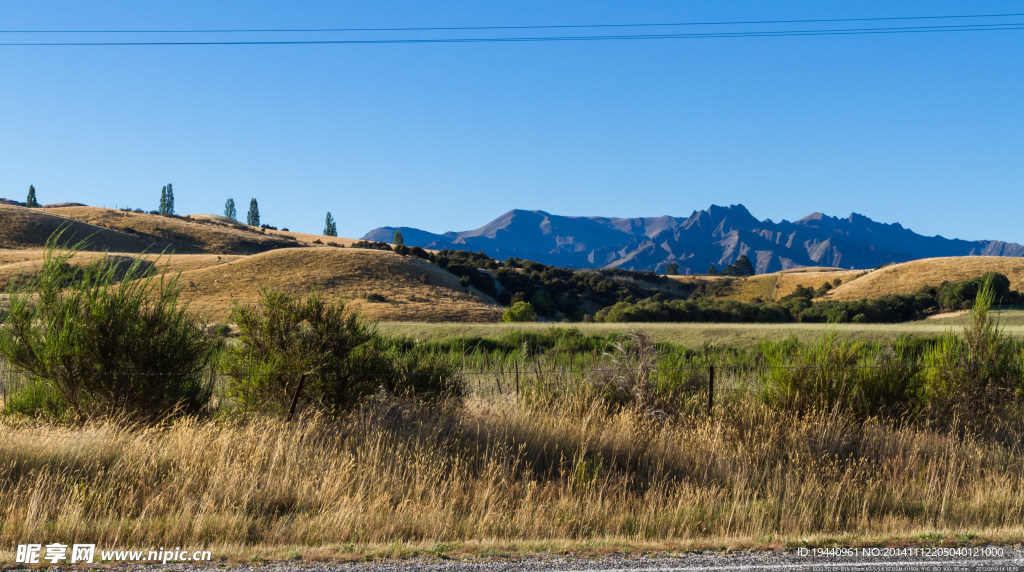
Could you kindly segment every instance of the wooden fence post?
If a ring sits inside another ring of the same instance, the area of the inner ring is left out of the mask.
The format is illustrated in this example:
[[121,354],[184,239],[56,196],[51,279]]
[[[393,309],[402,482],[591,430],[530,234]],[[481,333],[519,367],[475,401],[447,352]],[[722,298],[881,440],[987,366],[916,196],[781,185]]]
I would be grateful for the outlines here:
[[709,366],[708,397],[708,413],[709,417],[713,417],[714,393],[714,386],[715,368],[713,364]]
[[520,391],[519,378],[519,374],[518,361],[516,361],[515,364],[515,386],[517,398],[519,395]]

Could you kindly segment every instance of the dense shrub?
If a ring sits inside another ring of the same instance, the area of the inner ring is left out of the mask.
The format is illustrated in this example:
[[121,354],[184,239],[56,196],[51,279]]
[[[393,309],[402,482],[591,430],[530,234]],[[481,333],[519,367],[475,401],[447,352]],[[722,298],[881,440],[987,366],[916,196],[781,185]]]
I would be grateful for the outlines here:
[[461,396],[465,389],[455,367],[447,360],[414,351],[400,351],[380,338],[372,324],[365,322],[354,312],[347,312],[343,303],[331,304],[314,290],[304,302],[297,295],[264,289],[256,306],[236,305],[232,316],[240,331],[237,346],[230,351],[225,371],[232,378],[231,393],[243,408],[285,413],[291,418],[299,407],[313,406],[329,412],[339,412],[351,407],[365,397],[381,391],[394,395],[414,396],[427,398]]
[[80,268],[69,263],[81,246],[59,247],[60,233],[48,240],[40,274],[11,292],[9,316],[0,332],[0,354],[12,364],[28,372],[45,394],[60,396],[60,400],[48,399],[52,414],[68,413],[78,418],[116,414],[152,419],[174,414],[194,414],[205,410],[211,395],[210,358],[216,346],[197,315],[178,303],[178,277],[155,271],[152,264],[136,257],[126,264],[119,257],[103,256]]
[[994,304],[1007,303],[1011,301],[1011,293],[1009,279],[1001,273],[989,272],[980,277],[956,282],[945,282],[940,285],[936,294],[938,304],[944,310],[950,310],[969,309],[985,283],[990,283],[992,301]]
[[382,250],[387,251],[393,250],[389,244],[379,242],[367,241],[360,240],[350,245],[351,248],[372,249]]
[[963,416],[977,416],[1008,405],[1020,398],[1024,383],[1024,373],[1017,344],[989,317],[988,313],[999,291],[1004,288],[991,275],[981,285],[972,306],[969,323],[960,335],[948,330],[935,346],[924,357],[924,396],[933,411],[946,415],[953,413]]
[[514,303],[511,307],[505,310],[502,315],[502,322],[533,322],[537,320],[537,315],[530,302],[520,301]]

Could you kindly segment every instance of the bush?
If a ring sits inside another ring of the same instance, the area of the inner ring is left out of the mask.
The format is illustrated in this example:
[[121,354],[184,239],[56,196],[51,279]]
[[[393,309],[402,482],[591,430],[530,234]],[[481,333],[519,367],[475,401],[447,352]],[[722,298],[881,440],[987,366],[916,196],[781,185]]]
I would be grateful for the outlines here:
[[390,245],[385,243],[370,241],[365,241],[361,240],[354,243],[350,246],[351,248],[372,249],[382,250],[387,251],[391,251],[392,249]]
[[350,408],[362,399],[382,390],[393,395],[428,398],[462,396],[464,389],[452,364],[413,351],[400,352],[385,342],[377,333],[374,325],[364,322],[355,312],[346,312],[344,303],[330,304],[315,290],[303,302],[297,295],[264,289],[256,306],[236,305],[232,314],[240,332],[237,345],[228,356],[226,372],[233,380],[230,393],[247,409],[267,410],[292,417],[300,405],[317,407],[328,412],[340,412]]
[[205,333],[200,317],[178,304],[178,277],[155,271],[151,263],[135,257],[126,265],[116,257],[104,256],[79,269],[69,263],[83,245],[58,247],[60,231],[48,240],[40,275],[11,292],[8,321],[0,331],[0,355],[57,394],[64,404],[59,407],[79,419],[120,413],[151,419],[176,414],[196,414],[206,409],[212,391],[209,364],[217,343]]
[[530,302],[520,301],[514,303],[511,307],[505,310],[502,315],[502,322],[533,322],[537,320],[537,316]]
[[948,330],[940,340],[924,357],[925,379],[923,397],[932,412],[944,418],[950,415],[971,416],[982,415],[1012,403],[1024,387],[1024,375],[1015,342],[1003,333],[1000,327],[987,315],[997,294],[997,280],[989,276],[980,287],[972,305],[969,322],[960,335]]

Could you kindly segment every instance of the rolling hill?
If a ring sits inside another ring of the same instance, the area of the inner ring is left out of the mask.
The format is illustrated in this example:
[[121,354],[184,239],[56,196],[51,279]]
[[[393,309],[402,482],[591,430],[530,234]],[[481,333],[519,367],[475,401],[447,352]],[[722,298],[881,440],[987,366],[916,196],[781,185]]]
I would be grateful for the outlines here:
[[879,223],[856,213],[844,219],[814,213],[794,222],[756,219],[743,205],[713,206],[706,210],[695,211],[688,217],[619,218],[558,216],[541,211],[512,210],[477,230],[436,234],[408,227],[383,227],[370,231],[363,239],[390,242],[396,230],[401,230],[406,244],[427,248],[481,251],[499,260],[512,256],[571,268],[611,268],[663,271],[668,263],[677,263],[682,274],[705,273],[711,263],[719,269],[735,261],[741,255],[748,255],[759,274],[802,267],[872,268],[921,258],[977,255],[1024,256],[1024,245],[997,241],[970,241],[920,235],[898,224]]
[[[487,322],[499,320],[502,309],[493,298],[460,282],[459,276],[424,260],[380,250],[352,248],[353,239],[258,229],[213,214],[166,217],[76,205],[30,209],[0,202],[0,290],[5,290],[16,278],[36,272],[42,261],[42,246],[53,231],[62,227],[77,238],[89,238],[91,250],[77,256],[82,260],[102,255],[101,250],[127,258],[141,252],[181,275],[182,297],[214,322],[226,322],[233,301],[255,302],[261,288],[282,288],[304,293],[315,287],[336,300],[346,300],[370,318],[393,321],[442,321]],[[1024,290],[1024,257],[970,256],[928,258],[888,265],[872,270],[854,270],[832,267],[801,267],[740,278],[700,275],[671,276],[680,286],[661,288],[668,297],[683,296],[699,283],[720,283],[711,296],[741,300],[779,300],[802,285],[816,290],[827,283],[832,288],[823,298],[844,301],[914,292],[923,286],[936,286],[947,280],[963,280],[994,270],[1009,276],[1013,290]],[[579,234],[591,242],[601,237]],[[1013,252],[1006,244],[993,248]],[[500,230],[481,233],[503,236]]]
[[65,238],[88,239],[88,249],[75,257],[82,262],[108,252],[112,256],[131,258],[139,253],[174,272],[179,272],[183,299],[213,322],[227,321],[233,302],[254,303],[261,288],[278,288],[304,293],[315,287],[333,300],[344,300],[371,319],[399,321],[497,321],[503,309],[485,294],[462,285],[458,277],[426,261],[385,251],[340,247],[351,246],[353,239],[257,229],[214,215],[168,217],[78,205],[31,209],[0,203],[0,289],[5,290],[13,281],[37,271],[43,260],[43,246],[50,235],[59,228],[65,228]]

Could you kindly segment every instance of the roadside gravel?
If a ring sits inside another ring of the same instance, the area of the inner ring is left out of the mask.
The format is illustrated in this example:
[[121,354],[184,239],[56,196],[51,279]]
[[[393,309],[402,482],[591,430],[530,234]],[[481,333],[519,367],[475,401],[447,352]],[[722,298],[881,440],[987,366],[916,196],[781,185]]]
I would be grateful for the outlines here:
[[894,554],[858,552],[854,554],[801,554],[796,551],[718,552],[702,552],[679,555],[634,557],[620,556],[581,559],[545,556],[510,560],[472,560],[468,561],[424,559],[369,563],[347,563],[307,562],[227,565],[214,563],[209,566],[196,567],[183,564],[116,567],[120,570],[227,570],[231,572],[315,572],[331,570],[358,572],[508,572],[514,571],[535,572],[660,572],[677,571],[684,572],[747,571],[764,570],[853,572],[878,571],[912,571],[916,570],[954,572],[976,570],[1013,572],[1024,571],[1024,547],[975,547],[975,554],[928,553],[922,548],[916,553]]

